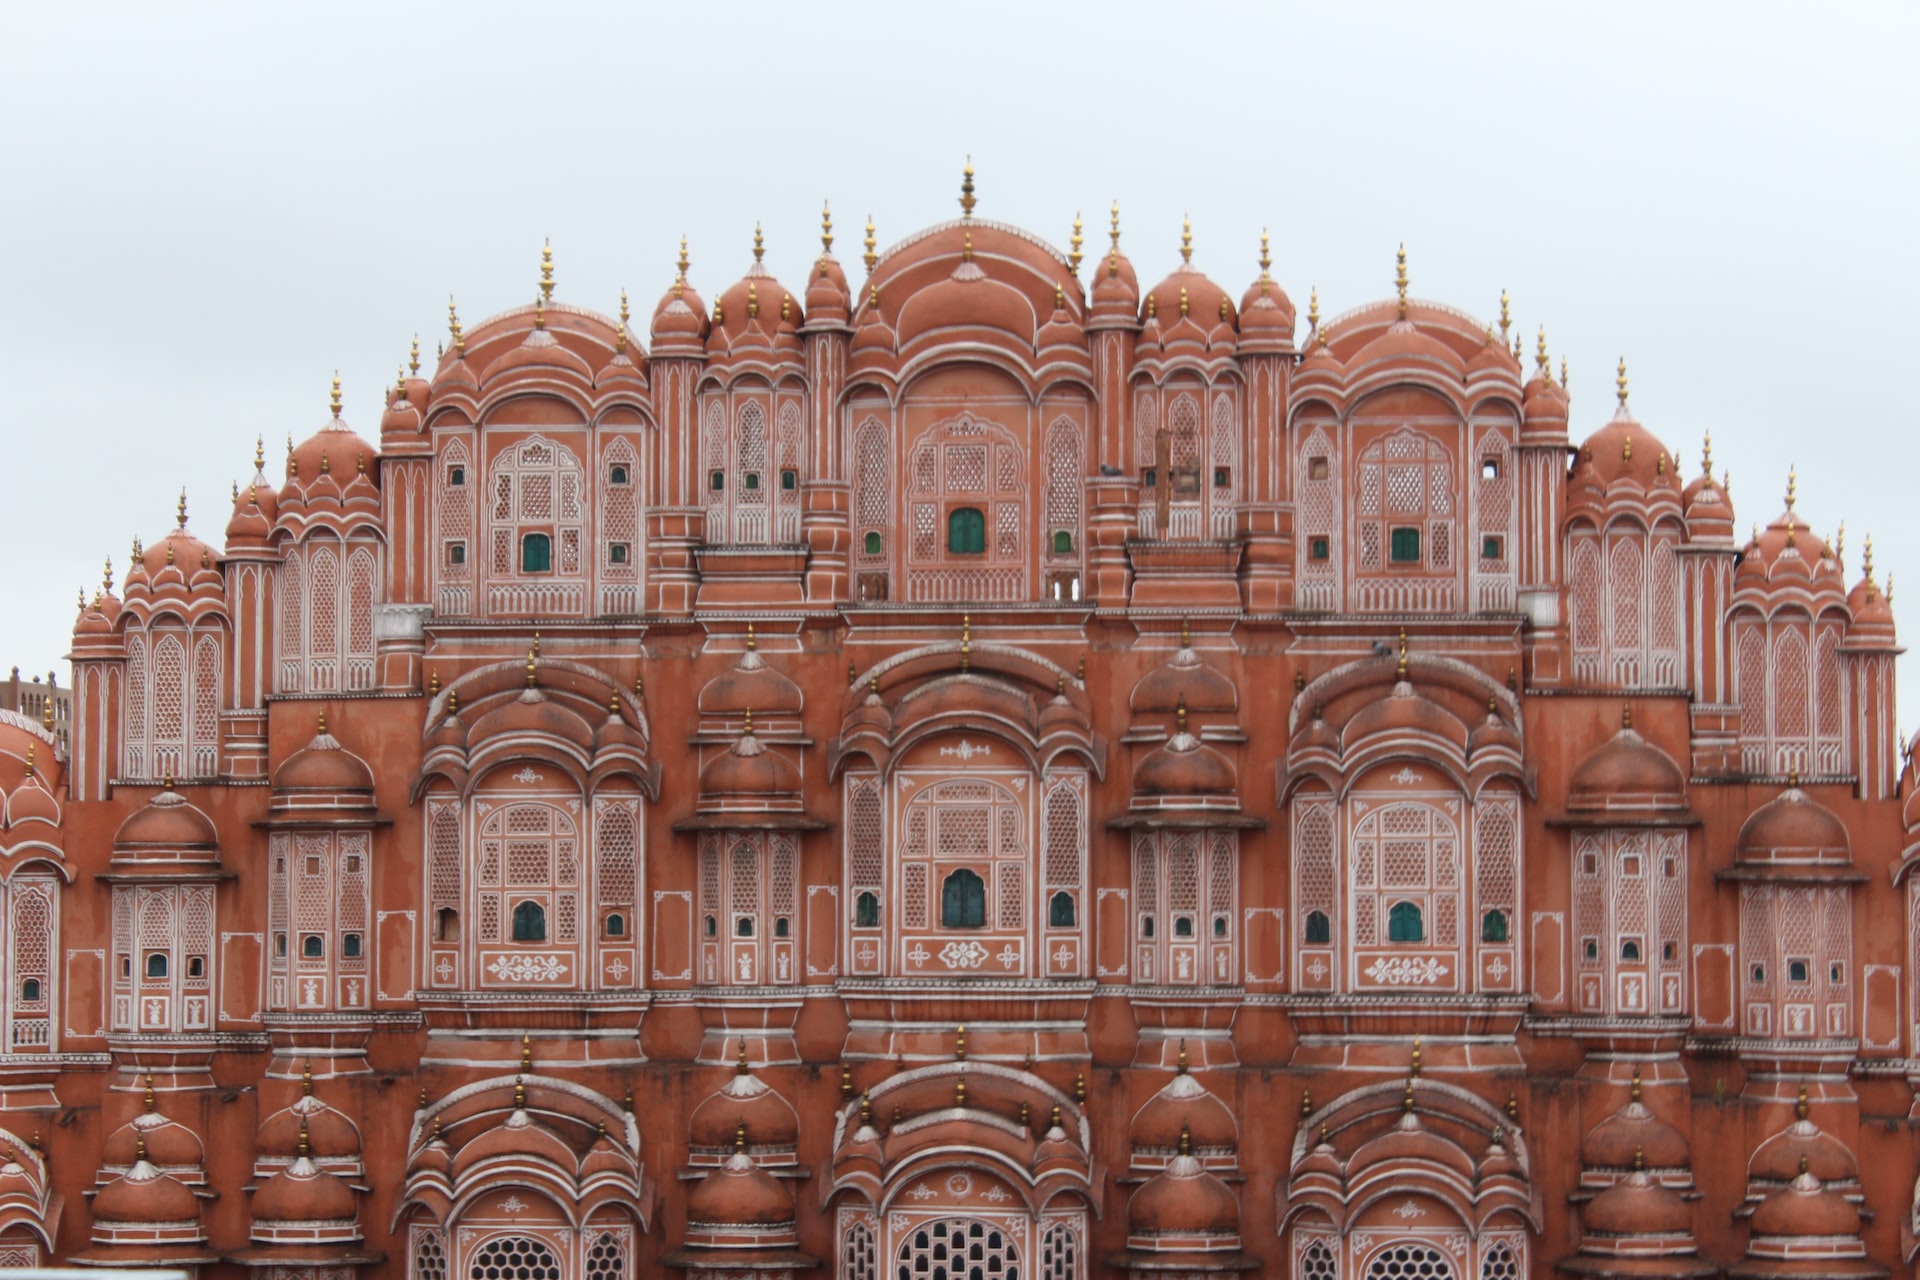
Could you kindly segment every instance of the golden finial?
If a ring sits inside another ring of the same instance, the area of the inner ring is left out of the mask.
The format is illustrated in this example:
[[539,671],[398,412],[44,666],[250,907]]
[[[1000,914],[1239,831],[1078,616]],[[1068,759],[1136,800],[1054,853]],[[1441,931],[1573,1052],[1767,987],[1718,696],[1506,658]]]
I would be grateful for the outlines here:
[[1631,729],[1633,726],[1632,708],[1630,703],[1623,703],[1622,708],[1622,729]]
[[959,201],[965,218],[971,218],[976,204],[974,178],[974,172],[969,154],[963,173],[963,179]]
[[146,1074],[143,1095],[143,1103],[146,1113],[150,1114],[155,1111],[155,1094],[153,1082],[153,1074],[150,1069]]
[[863,1128],[871,1126],[872,1108],[870,1096],[863,1092],[860,1099],[860,1110],[861,1124]]
[[1270,240],[1268,230],[1263,227],[1260,238],[1261,248],[1259,263],[1261,270],[1260,280],[1263,286],[1263,292],[1265,292],[1264,286],[1271,282],[1271,275]]
[[409,365],[412,374],[417,375],[420,367],[420,348],[418,334],[414,333],[410,346]]
[[1076,1104],[1084,1106],[1087,1096],[1086,1083],[1084,1071],[1078,1071],[1076,1075],[1074,1097]]
[[171,566],[175,560],[175,547],[173,539],[169,538],[166,544],[166,563]]
[[1157,315],[1157,293],[1149,292],[1146,297],[1145,314],[1148,319],[1154,319]]
[[430,670],[428,691],[430,696],[437,697],[440,691],[440,682],[437,667]]
[[1842,557],[1844,550],[1845,522],[1841,521],[1837,527],[1832,546],[1832,558],[1837,561]]
[[1019,1125],[1024,1130],[1029,1129],[1031,1124],[1030,1106],[1026,1101],[1022,1101],[1019,1114]]
[[542,297],[550,301],[554,286],[552,253],[549,238],[543,242],[540,272],[541,276],[539,287]]
[[781,317],[782,321],[790,321],[792,317],[792,308],[793,302],[790,294],[783,294],[781,306]]
[[525,662],[526,680],[526,688],[531,689],[537,688],[537,651],[530,648]]
[[1536,353],[1536,364],[1537,376],[1544,382],[1551,384],[1552,375],[1546,335],[1542,324],[1538,330]]
[[1711,479],[1711,433],[1708,429],[1703,435],[1702,466],[1702,475]]
[[747,305],[747,315],[749,319],[757,318],[759,310],[757,295],[757,286],[755,282],[750,280],[748,284]]
[[1180,638],[1180,648],[1187,649],[1191,647],[1191,634],[1190,619],[1183,617],[1181,621]]
[[1799,1086],[1796,1103],[1796,1117],[1800,1120],[1806,1120],[1809,1112],[1808,1093],[1807,1086],[1803,1083]]
[[1635,1172],[1644,1172],[1645,1168],[1645,1160],[1643,1147],[1636,1146],[1634,1158],[1633,1168]]
[[722,298],[716,295],[712,317],[712,323],[717,326],[725,324],[725,312]]
[[541,647],[541,635],[538,629],[533,632],[532,643],[532,651],[535,657],[538,657]]
[[1321,319],[1316,286],[1312,287],[1310,294],[1310,304],[1308,317],[1310,330],[1317,334],[1321,327]]
[[1560,362],[1560,383],[1563,391],[1570,393],[1570,383],[1568,373],[1568,358],[1563,355]]
[[1630,433],[1623,437],[1622,452],[1622,457],[1623,461],[1631,462],[1632,456],[1632,437]]
[[545,330],[545,301],[542,295],[537,294],[534,305],[534,329],[539,330]]
[[327,734],[326,719],[324,711],[317,714],[317,734],[323,736]]
[[1061,1106],[1056,1103],[1052,1105],[1050,1115],[1050,1129],[1061,1127]]
[[530,1032],[523,1030],[521,1050],[521,1068],[522,1072],[530,1071],[532,1064],[532,1053],[530,1037]]
[[824,254],[831,254],[834,237],[829,203],[823,200],[823,206],[821,222],[821,240]]
[[1417,1078],[1421,1070],[1422,1060],[1421,1039],[1417,1033],[1413,1039],[1410,1060],[1410,1070],[1412,1077]]
[[970,654],[971,650],[970,633],[970,614],[963,614],[962,636],[960,649],[961,661],[961,669],[963,673],[970,669]]
[[1790,466],[1786,492],[1786,507],[1790,512],[1793,508],[1796,500],[1797,480],[1797,468]]
[[1078,271],[1083,258],[1081,250],[1084,243],[1083,224],[1080,214],[1077,210],[1070,239],[1070,252],[1068,256],[1069,271],[1077,278]]
[[644,700],[644,673],[637,673],[635,677],[634,686],[634,696],[636,700]]
[[1406,266],[1406,252],[1402,241],[1397,251],[1396,264],[1396,287],[1398,298],[1398,312],[1400,320],[1406,320],[1408,313],[1408,278]]
[[1055,304],[1057,310],[1065,308],[1064,285],[1060,282],[1056,282],[1055,289]]
[[516,1111],[524,1110],[526,1102],[525,1084],[521,1078],[516,1077],[514,1093],[514,1107]]
[[843,1099],[849,1097],[853,1094],[853,1083],[850,1066],[843,1062],[841,1073],[841,1091]]
[[1188,1074],[1189,1066],[1189,1061],[1186,1041],[1183,1037],[1179,1042],[1176,1068],[1177,1074],[1184,1075]]
[[970,263],[973,261],[973,247],[970,230],[964,233],[963,250],[963,261]]
[[1514,333],[1512,340],[1512,356],[1517,365],[1523,363],[1523,344],[1521,335]]
[[1186,288],[1182,286],[1180,291],[1179,300],[1179,313],[1183,318],[1189,315],[1190,306],[1188,293]]
[[955,1056],[955,1061],[966,1061],[966,1036],[964,1023],[956,1027]]
[[254,454],[254,461],[257,474],[263,474],[264,464],[264,443],[262,435],[256,434],[256,448]]
[[1398,642],[1397,680],[1404,682],[1407,678],[1408,663],[1407,648],[1407,638],[1403,628],[1399,633]]
[[1507,291],[1503,287],[1500,300],[1500,317],[1499,321],[1503,345],[1511,325],[1510,303]]
[[1110,239],[1111,251],[1114,255],[1118,254],[1120,239],[1120,207],[1116,196],[1112,203],[1110,213]]
[[750,1073],[747,1045],[746,1038],[743,1036],[739,1038],[736,1062],[736,1074],[743,1076]]
[[1076,679],[1084,683],[1086,676],[1086,659],[1084,654],[1079,657],[1077,662],[1076,673]]
[[458,693],[457,689],[448,689],[448,713],[450,717],[458,715]]
[[1181,1157],[1190,1157],[1192,1153],[1192,1146],[1189,1126],[1183,1122],[1179,1140],[1179,1153]]
[[136,1135],[136,1162],[143,1163],[147,1161],[147,1153],[143,1135]]
[[743,722],[743,736],[750,737],[754,734],[751,708],[745,708]]
[[870,214],[865,226],[863,261],[868,275],[872,275],[877,262],[875,226]]
[[764,238],[761,223],[756,221],[754,236],[753,254],[755,263],[762,263],[764,256]]
[[1510,1089],[1505,1109],[1510,1121],[1517,1121],[1519,1107],[1517,1095]]
[[1889,572],[1884,592],[1884,596],[1888,605],[1891,606],[1894,598],[1894,575]]
[[303,1061],[302,1082],[302,1096],[312,1096],[312,1070],[310,1058]]
[[177,524],[180,529],[185,529],[187,521],[187,496],[184,486],[177,501]]
[[1192,237],[1190,217],[1183,215],[1183,225],[1180,251],[1183,263],[1190,264],[1192,253]]
[[1310,1115],[1313,1109],[1313,1103],[1310,1088],[1303,1088],[1301,1097],[1300,1114],[1303,1118]]
[[406,371],[405,366],[401,365],[396,368],[396,382],[394,390],[394,395],[390,403],[397,403],[405,394]]
[[684,234],[680,239],[677,263],[677,273],[674,287],[676,299],[680,296],[686,285],[689,267],[688,243],[687,238]]
[[966,1081],[964,1077],[956,1079],[954,1106],[959,1109],[965,1109],[967,1105],[966,1092]]
[[1403,1095],[1403,1112],[1411,1114],[1415,1108],[1415,1088],[1413,1079],[1409,1077],[1405,1084]]
[[1176,725],[1178,734],[1183,735],[1187,734],[1188,711],[1182,694],[1177,701],[1176,712]]
[[1618,360],[1616,376],[1616,393],[1619,406],[1624,410],[1628,403],[1628,378],[1624,354]]
[[1641,1097],[1642,1077],[1640,1069],[1637,1065],[1632,1072],[1630,1091],[1630,1101],[1639,1102]]
[[754,652],[757,648],[757,636],[754,622],[748,621],[747,628],[745,646],[748,652]]
[[330,410],[332,419],[339,419],[341,415],[341,384],[339,374],[335,369],[332,379],[330,397]]
[[1864,539],[1863,554],[1863,562],[1864,580],[1871,585],[1873,581],[1873,541],[1871,533],[1868,533]]

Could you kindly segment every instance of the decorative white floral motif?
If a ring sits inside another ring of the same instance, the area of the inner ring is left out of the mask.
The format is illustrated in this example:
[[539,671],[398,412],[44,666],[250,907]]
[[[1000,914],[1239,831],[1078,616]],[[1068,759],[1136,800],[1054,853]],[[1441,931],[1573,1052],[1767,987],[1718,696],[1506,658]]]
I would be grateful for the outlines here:
[[907,954],[908,958],[916,965],[923,965],[929,957],[931,953],[927,951],[924,945],[916,942],[913,948]]
[[876,960],[876,949],[872,943],[866,942],[861,944],[857,952],[860,962],[864,965],[871,965]]
[[987,745],[978,745],[962,739],[957,746],[940,747],[939,755],[956,757],[964,763],[970,761],[974,756],[986,757],[991,755],[991,747]]
[[1394,986],[1420,986],[1437,984],[1446,977],[1446,966],[1436,958],[1381,957],[1365,970],[1365,975],[1376,982]]
[[511,982],[552,982],[564,977],[568,968],[561,957],[548,955],[530,956],[499,956],[488,965],[488,970],[497,980]]
[[937,1194],[933,1189],[922,1182],[910,1190],[906,1194],[920,1201],[924,1201],[933,1197]]
[[544,775],[529,766],[523,766],[523,768],[512,776],[517,781],[523,784],[530,784],[544,780]]
[[630,968],[619,958],[615,958],[606,965],[606,972],[617,982],[623,980]]
[[1489,964],[1488,969],[1489,974],[1497,981],[1503,981],[1509,971],[1509,967],[1503,957],[1496,955]]
[[515,1195],[510,1195],[499,1203],[500,1210],[510,1213],[517,1213],[522,1211],[528,1206]]
[[1328,972],[1328,966],[1323,958],[1316,956],[1308,967],[1308,973],[1317,982],[1323,980]]
[[1074,953],[1066,943],[1062,942],[1052,956],[1056,966],[1065,967],[1072,961]]
[[1391,1212],[1404,1221],[1410,1221],[1424,1216],[1424,1212],[1413,1200],[1408,1200]]
[[1406,765],[1401,770],[1389,776],[1391,781],[1404,786],[1413,785],[1421,781],[1421,775]]
[[1012,1198],[1009,1192],[996,1184],[984,1192],[982,1198],[997,1205]]
[[1004,968],[1011,968],[1017,965],[1020,959],[1020,952],[1012,944],[1008,942],[995,957]]
[[956,1197],[965,1197],[971,1190],[972,1185],[970,1177],[963,1173],[954,1173],[947,1181],[947,1188],[950,1194]]
[[985,947],[976,941],[970,940],[964,943],[948,942],[939,953],[939,958],[950,968],[977,969],[990,957]]
[[436,960],[434,970],[436,977],[442,981],[450,981],[453,975],[453,964],[451,958],[443,955]]

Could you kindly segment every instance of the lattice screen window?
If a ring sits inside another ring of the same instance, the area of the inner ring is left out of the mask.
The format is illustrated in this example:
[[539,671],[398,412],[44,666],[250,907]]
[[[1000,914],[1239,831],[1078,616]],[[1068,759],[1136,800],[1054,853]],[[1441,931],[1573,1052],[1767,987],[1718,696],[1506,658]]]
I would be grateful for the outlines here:
[[1021,796],[996,782],[970,779],[934,783],[920,789],[903,813],[906,835],[900,850],[905,898],[903,925],[908,928],[973,927],[943,924],[941,889],[956,872],[967,871],[979,876],[985,891],[984,927],[1008,931],[1024,929],[1027,919],[1026,872],[1030,854],[1027,811]]
[[1293,844],[1294,902],[1299,945],[1332,945],[1332,923],[1339,919],[1337,892],[1334,805],[1330,797],[1303,794],[1293,802],[1294,837]]
[[1519,859],[1518,798],[1484,792],[1473,811],[1474,843],[1474,934],[1482,943],[1497,944],[1518,943]]
[[1305,1237],[1299,1248],[1296,1273],[1300,1280],[1338,1280],[1338,1248],[1326,1239],[1318,1237]]
[[220,676],[223,668],[223,635],[216,631],[191,632],[168,627],[147,635],[129,631],[123,776],[162,780],[213,777],[219,773],[218,722]]
[[799,401],[784,398],[779,405],[774,461],[775,473],[770,479],[774,510],[774,527],[770,536],[775,543],[796,544],[800,539],[800,464],[802,436],[802,415]]
[[469,1280],[562,1280],[562,1270],[558,1256],[543,1242],[525,1236],[511,1236],[488,1240],[475,1254],[469,1268]]
[[1575,833],[1573,877],[1576,1001],[1578,1012],[1633,1016],[1681,1014],[1686,1010],[1686,846],[1683,834],[1634,830]]
[[600,550],[597,567],[601,579],[600,610],[603,614],[633,613],[639,611],[638,585],[642,560],[639,519],[640,501],[639,467],[633,446],[624,438],[616,437],[602,451],[600,483],[597,489],[600,503]]
[[415,1225],[411,1231],[411,1248],[409,1252],[409,1280],[447,1280],[448,1264],[443,1238],[437,1228]]
[[463,440],[451,441],[441,455],[436,480],[436,502],[434,514],[438,547],[434,568],[441,586],[439,612],[457,616],[471,611],[471,594],[465,589],[472,580],[475,532],[473,491],[479,481]]
[[1016,1280],[1021,1273],[1017,1241],[1009,1232],[998,1226],[975,1219],[937,1219],[905,1232],[896,1252],[897,1273],[912,1280],[943,1275],[959,1280],[963,1275],[968,1280]]
[[1393,943],[1449,948],[1460,944],[1461,854],[1458,826],[1444,810],[1432,804],[1408,801],[1370,806],[1353,824],[1350,847],[1349,884],[1352,902],[1354,944],[1365,948]]
[[1084,477],[1084,455],[1079,427],[1070,419],[1060,416],[1048,429],[1046,443],[1045,527],[1042,532],[1044,553],[1050,562],[1079,563],[1083,538],[1081,512]]
[[[1027,450],[1007,429],[963,413],[953,420],[930,428],[915,445],[906,500],[912,525],[907,560],[907,597],[914,601],[1013,600],[1026,598],[1028,518]],[[983,537],[976,544],[970,536],[950,547],[949,530],[978,528]]]
[[1505,433],[1491,428],[1483,433],[1475,453],[1475,518],[1476,543],[1468,552],[1475,571],[1476,591],[1475,608],[1484,611],[1508,611],[1514,608],[1515,556],[1513,514],[1515,484],[1514,461]]
[[583,1270],[586,1280],[626,1280],[630,1272],[628,1242],[624,1232],[618,1234],[604,1231],[598,1234],[587,1248]]
[[1038,1280],[1083,1280],[1081,1234],[1072,1223],[1057,1221],[1046,1225],[1041,1238]]
[[888,541],[893,531],[891,515],[889,454],[886,430],[876,418],[868,417],[862,421],[855,434],[854,455],[855,553],[862,565],[885,565],[890,548]]
[[[479,901],[480,943],[531,942],[574,943],[579,940],[580,902],[580,851],[578,828],[568,812],[549,804],[522,801],[499,808],[483,820],[480,831],[481,860],[476,888]],[[537,916],[521,911],[526,903],[538,908]]]
[[[502,579],[576,577],[584,571],[579,552],[584,535],[585,513],[581,495],[586,492],[584,469],[578,457],[569,449],[537,434],[507,448],[494,461],[495,500],[491,511],[495,546],[493,572]],[[516,597],[500,594],[497,598],[511,613],[524,610],[509,603]],[[545,561],[532,542],[545,538]]]
[[1526,1274],[1524,1263],[1524,1244],[1517,1252],[1514,1243],[1502,1239],[1496,1239],[1485,1248],[1480,1266],[1480,1280],[1521,1280]]
[[602,799],[596,802],[597,825],[595,843],[596,896],[601,914],[599,924],[602,935],[608,937],[627,937],[632,935],[638,876],[638,800]]
[[54,1050],[54,958],[58,953],[57,921],[58,887],[53,877],[24,872],[0,887],[0,903],[4,903],[7,922],[5,988],[6,1051],[17,1053],[45,1053]]
[[1376,1254],[1368,1264],[1365,1274],[1366,1280],[1453,1280],[1457,1274],[1451,1261],[1440,1249],[1424,1243],[1410,1241],[1392,1245]]
[[884,808],[878,783],[873,775],[855,775],[849,777],[847,784],[847,832],[846,839],[847,881],[850,892],[850,923],[855,930],[876,930],[881,926],[885,896]]
[[878,1249],[873,1226],[866,1221],[854,1220],[846,1224],[841,1234],[838,1273],[841,1280],[880,1280]]

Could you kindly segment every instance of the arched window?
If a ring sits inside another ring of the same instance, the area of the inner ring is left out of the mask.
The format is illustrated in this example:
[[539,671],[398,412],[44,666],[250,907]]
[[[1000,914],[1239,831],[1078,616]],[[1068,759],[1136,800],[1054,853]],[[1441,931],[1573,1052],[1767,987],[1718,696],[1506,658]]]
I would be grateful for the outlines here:
[[310,934],[303,937],[302,944],[302,954],[303,958],[315,959],[324,958],[324,940],[320,935]]
[[164,979],[168,974],[168,955],[163,952],[153,952],[147,956],[145,968],[147,977],[151,979]]
[[1309,945],[1330,945],[1330,920],[1325,912],[1316,910],[1308,913],[1305,922],[1305,942]]
[[521,570],[525,573],[542,573],[551,571],[551,540],[548,535],[540,533],[531,533],[524,536],[522,545]]
[[1421,908],[1415,903],[1403,901],[1392,904],[1389,913],[1389,942],[1415,943],[1424,941],[1424,929]]
[[460,935],[459,912],[452,908],[441,908],[436,914],[434,920],[434,940],[444,942],[459,942]]
[[1622,961],[1638,963],[1643,959],[1642,947],[1638,939],[1629,938],[1622,941],[1620,949]]
[[470,1280],[561,1280],[561,1270],[557,1256],[543,1243],[524,1237],[505,1237],[489,1241],[474,1258],[470,1268]]
[[1072,895],[1064,890],[1052,894],[1049,905],[1049,926],[1054,927],[1073,927],[1076,922],[1075,904]]
[[1060,555],[1070,555],[1073,551],[1073,534],[1067,530],[1056,530],[1053,535],[1053,551]]
[[606,919],[605,931],[607,937],[612,938],[624,937],[626,933],[626,922],[624,916],[620,913],[616,912],[608,915]]
[[881,555],[883,548],[883,541],[881,533],[877,531],[869,531],[864,534],[863,543],[864,554],[871,555]]
[[959,507],[950,512],[948,519],[948,552],[954,554],[984,554],[986,549],[985,536],[985,516],[978,507]]
[[877,928],[880,923],[880,906],[878,896],[870,891],[863,891],[856,897],[855,923],[856,927],[867,928]]
[[516,942],[545,942],[547,938],[546,912],[539,903],[530,900],[521,902],[515,906],[512,916],[512,940]]
[[1488,911],[1482,917],[1481,938],[1482,942],[1501,943],[1509,941],[1509,928],[1506,914],[1498,909]]
[[985,926],[985,885],[981,876],[965,867],[948,874],[942,885],[941,924],[942,928],[979,928]]

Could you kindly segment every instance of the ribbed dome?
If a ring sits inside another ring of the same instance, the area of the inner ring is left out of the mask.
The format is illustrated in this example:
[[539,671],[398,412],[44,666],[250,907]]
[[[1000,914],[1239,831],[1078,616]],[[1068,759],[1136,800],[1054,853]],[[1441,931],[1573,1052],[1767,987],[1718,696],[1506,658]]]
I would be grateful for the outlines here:
[[1186,731],[1183,723],[1181,729],[1164,745],[1148,753],[1133,772],[1133,790],[1137,796],[1166,797],[1231,795],[1237,789],[1237,777],[1232,763],[1219,751],[1202,743]]
[[211,818],[176,792],[163,789],[123,822],[114,837],[115,848],[154,847],[199,850],[210,850],[217,844],[218,834]]
[[272,785],[276,791],[337,792],[372,791],[375,782],[371,769],[360,757],[346,750],[327,732],[323,716],[315,737],[305,746],[288,757],[273,774]]
[[689,1121],[689,1144],[709,1151],[732,1147],[739,1127],[745,1125],[750,1142],[757,1147],[790,1147],[798,1143],[798,1118],[791,1105],[760,1078],[749,1071],[741,1070],[699,1104]]
[[688,1222],[763,1227],[791,1224],[795,1219],[795,1208],[792,1196],[780,1181],[759,1168],[745,1152],[737,1152],[689,1191],[687,1203]]
[[258,1222],[324,1222],[351,1219],[355,1214],[355,1197],[350,1188],[336,1176],[321,1170],[307,1157],[301,1156],[290,1166],[271,1177],[255,1191],[252,1200],[252,1216]]
[[1232,1149],[1237,1143],[1237,1128],[1232,1113],[1221,1100],[1190,1074],[1182,1071],[1145,1103],[1136,1114],[1130,1127],[1129,1142],[1136,1148],[1172,1149],[1179,1145],[1182,1132],[1187,1132],[1192,1146],[1197,1149]]
[[798,715],[804,704],[804,697],[798,685],[779,671],[767,665],[757,652],[754,640],[750,638],[746,650],[735,665],[716,676],[701,689],[696,703],[702,715],[732,716],[751,711],[759,715]]
[[1233,1235],[1239,1228],[1238,1202],[1232,1190],[1219,1178],[1205,1171],[1196,1158],[1183,1153],[1136,1191],[1130,1200],[1128,1212],[1130,1232],[1140,1235]]
[[1647,742],[1630,725],[1624,725],[1615,735],[1586,756],[1575,769],[1568,790],[1568,809],[1576,811],[1682,809],[1686,807],[1686,778],[1676,763],[1661,749]]
[[1190,713],[1232,712],[1238,708],[1237,688],[1226,676],[1202,662],[1183,635],[1181,646],[1169,661],[1151,670],[1136,683],[1129,697],[1129,706],[1136,712],[1170,714],[1183,704]]
[[1603,1191],[1590,1202],[1583,1217],[1587,1232],[1614,1236],[1687,1234],[1691,1229],[1691,1212],[1677,1193],[1661,1185],[1643,1170],[1637,1170]]
[[320,1159],[350,1159],[361,1155],[361,1138],[353,1123],[342,1113],[310,1095],[305,1095],[286,1108],[272,1115],[261,1125],[255,1147],[261,1156],[288,1158],[297,1156],[304,1124],[308,1154]]
[[1754,1212],[1750,1224],[1755,1237],[1841,1237],[1858,1235],[1861,1224],[1860,1212],[1844,1196],[1826,1188],[1816,1176],[1810,1172],[1797,1175],[1789,1185],[1769,1195]]
[[141,1224],[179,1223],[195,1220],[199,1215],[198,1200],[188,1188],[147,1161],[137,1161],[127,1173],[107,1184],[93,1200],[92,1215],[96,1221],[108,1223]]
[[1773,1135],[1759,1145],[1749,1164],[1749,1178],[1775,1183],[1791,1181],[1804,1170],[1823,1182],[1851,1182],[1859,1177],[1859,1161],[1839,1138],[1822,1130],[1803,1115],[1781,1132]]
[[700,774],[700,792],[703,805],[734,803],[757,799],[798,804],[801,781],[798,771],[782,754],[769,751],[749,727],[728,750],[716,756],[703,767]]
[[1850,838],[1846,827],[1837,816],[1796,787],[1789,787],[1773,800],[1761,806],[1743,823],[1736,841],[1736,850],[1742,861],[1850,863]]
[[1581,1145],[1580,1157],[1583,1164],[1591,1168],[1615,1170],[1633,1168],[1638,1160],[1653,1169],[1675,1169],[1687,1166],[1690,1154],[1687,1141],[1677,1128],[1660,1119],[1636,1097],[1593,1128]]
[[146,1160],[157,1166],[167,1168],[199,1168],[204,1158],[203,1142],[191,1129],[152,1109],[149,1101],[149,1109],[112,1133],[103,1145],[102,1162],[111,1166],[131,1166],[141,1159],[140,1151],[144,1150]]

